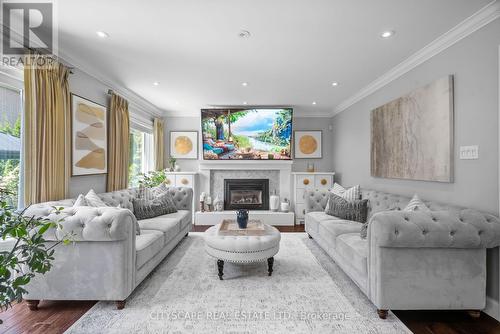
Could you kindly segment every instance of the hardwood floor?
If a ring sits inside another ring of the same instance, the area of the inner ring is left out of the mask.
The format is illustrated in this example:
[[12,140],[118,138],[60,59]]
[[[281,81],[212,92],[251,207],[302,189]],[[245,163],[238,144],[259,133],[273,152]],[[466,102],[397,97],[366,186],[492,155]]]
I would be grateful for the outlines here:
[[[27,333],[52,334],[62,333],[75,322],[97,302],[93,301],[41,301],[38,311],[29,311],[25,302],[15,305],[6,311],[0,313],[0,317],[4,322],[0,327],[0,333],[13,334]],[[393,311],[409,329],[418,334],[500,334],[500,323],[482,312],[480,318],[472,319],[466,312],[460,311]],[[282,232],[304,232],[304,225],[291,227],[277,227]],[[211,226],[194,226],[193,231],[202,232]]]

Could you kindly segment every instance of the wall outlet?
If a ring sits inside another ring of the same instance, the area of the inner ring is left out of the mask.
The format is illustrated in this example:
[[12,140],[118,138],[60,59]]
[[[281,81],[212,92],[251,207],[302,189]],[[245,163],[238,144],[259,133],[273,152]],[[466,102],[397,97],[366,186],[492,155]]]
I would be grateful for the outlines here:
[[471,146],[460,146],[460,159],[463,160],[471,160],[478,159],[479,157],[479,146],[477,145],[473,145]]

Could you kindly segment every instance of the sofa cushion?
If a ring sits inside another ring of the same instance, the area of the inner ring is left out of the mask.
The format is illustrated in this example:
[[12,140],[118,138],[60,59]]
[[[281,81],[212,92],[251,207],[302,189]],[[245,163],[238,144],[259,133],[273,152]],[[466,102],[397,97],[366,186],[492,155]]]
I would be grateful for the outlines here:
[[153,230],[160,231],[164,233],[164,239],[165,244],[169,242],[185,227],[187,223],[190,223],[190,212],[186,210],[179,210],[178,212],[147,219],[140,220],[138,221],[142,231],[143,230]]
[[136,236],[136,268],[138,269],[141,267],[160,251],[164,246],[164,239],[162,231],[150,230],[142,230],[141,235]]
[[418,211],[429,212],[430,210],[423,202],[416,193],[414,195],[408,204],[403,210],[404,211]]
[[338,254],[345,258],[346,262],[351,264],[356,270],[363,274],[367,274],[367,265],[368,247],[368,243],[366,239],[362,239],[358,233],[347,233],[338,236],[336,240],[336,250]]
[[353,221],[336,219],[338,220],[329,220],[321,221],[319,224],[318,232],[323,239],[330,241],[332,245],[335,245],[337,237],[340,235],[348,233],[358,233],[359,235],[362,225],[362,224]]
[[324,221],[327,220],[341,220],[341,218],[334,216],[329,215],[326,213],[322,211],[321,212],[317,211],[318,212],[310,212],[306,214],[318,222]]

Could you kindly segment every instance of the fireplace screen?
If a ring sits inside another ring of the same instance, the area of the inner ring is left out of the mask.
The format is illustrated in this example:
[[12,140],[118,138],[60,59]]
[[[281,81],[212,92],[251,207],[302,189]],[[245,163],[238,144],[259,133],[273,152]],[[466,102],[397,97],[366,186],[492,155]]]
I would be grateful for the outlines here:
[[239,209],[269,210],[269,179],[224,179],[224,206],[226,210]]

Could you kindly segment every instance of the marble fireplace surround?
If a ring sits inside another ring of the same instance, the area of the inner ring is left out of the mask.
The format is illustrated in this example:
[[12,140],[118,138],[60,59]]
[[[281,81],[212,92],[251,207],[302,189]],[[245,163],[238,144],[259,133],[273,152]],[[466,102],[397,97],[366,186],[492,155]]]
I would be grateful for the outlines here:
[[269,189],[271,195],[275,190],[281,199],[291,199],[291,173],[292,161],[248,161],[229,161],[225,162],[219,161],[207,161],[201,162],[199,166],[200,185],[200,191],[210,193],[213,200],[218,195],[220,199],[224,199],[224,179],[269,179]]

